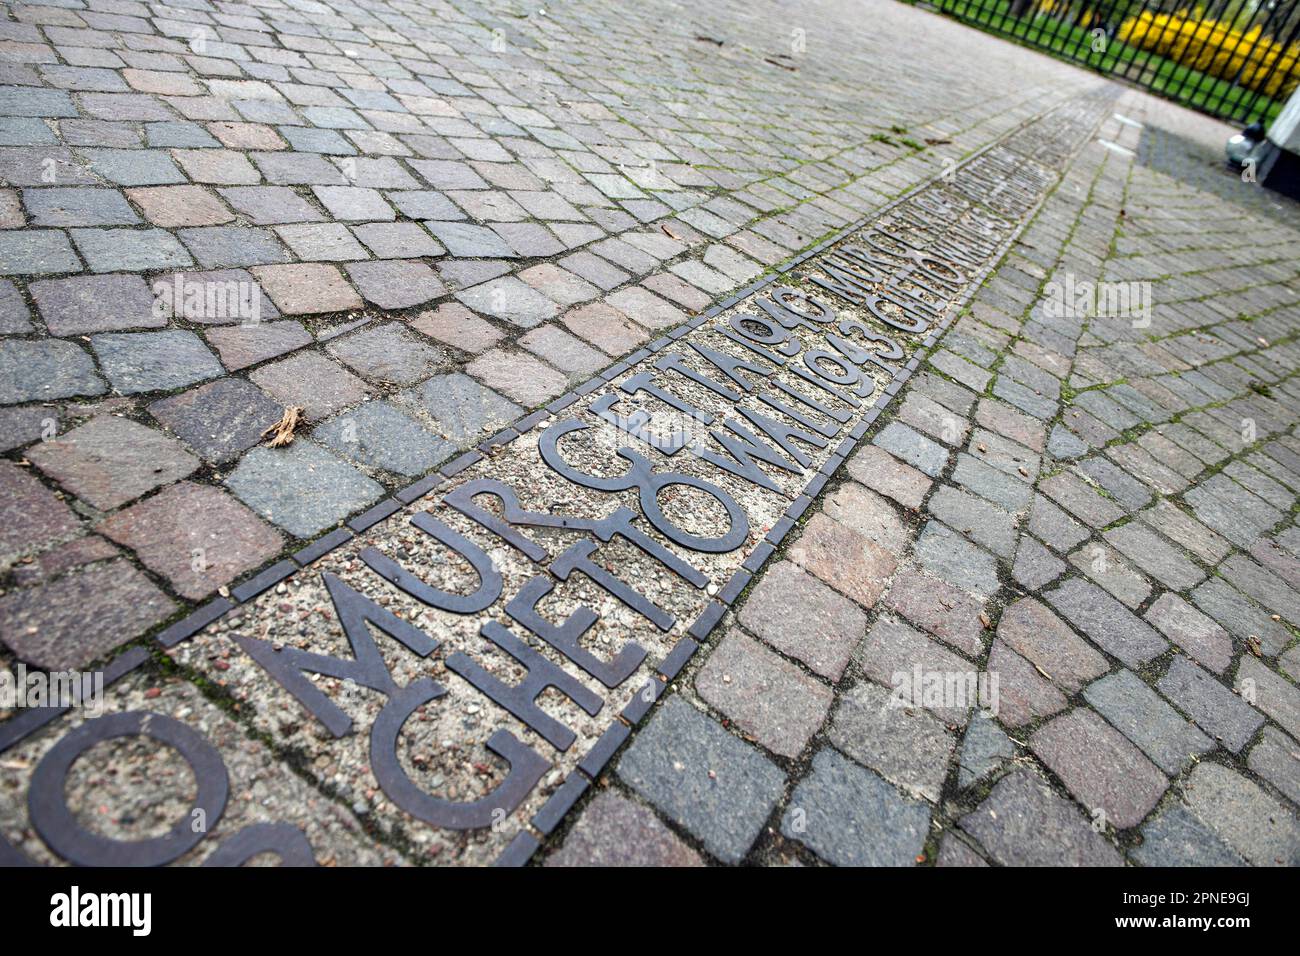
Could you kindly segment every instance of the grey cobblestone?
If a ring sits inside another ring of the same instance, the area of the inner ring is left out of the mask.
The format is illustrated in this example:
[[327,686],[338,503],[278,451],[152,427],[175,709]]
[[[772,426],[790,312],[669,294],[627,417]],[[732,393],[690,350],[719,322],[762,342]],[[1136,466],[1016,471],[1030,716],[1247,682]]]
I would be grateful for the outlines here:
[[1162,584],[1174,591],[1185,591],[1204,579],[1206,573],[1181,553],[1139,523],[1132,522],[1107,532],[1103,536],[1107,542],[1116,548]]
[[956,740],[939,719],[920,707],[911,708],[899,705],[890,689],[863,681],[843,694],[829,728],[829,739],[840,751],[881,774],[885,779],[914,796],[937,802]]
[[1183,657],[1177,656],[1157,686],[1162,693],[1185,712],[1204,730],[1232,752],[1239,752],[1251,738],[1263,722],[1263,716],[1200,668]]
[[1070,563],[1131,609],[1137,609],[1152,592],[1151,583],[1127,563],[1114,549],[1094,541],[1086,544],[1069,556]]
[[126,394],[171,390],[223,375],[224,370],[216,357],[194,333],[178,329],[158,332],[100,334],[92,337],[91,344],[115,391]]
[[1016,581],[1029,590],[1039,590],[1057,579],[1068,567],[1040,543],[1028,535],[1022,535],[1018,545],[1012,573]]
[[597,795],[565,839],[563,846],[546,860],[546,866],[703,866],[699,856],[658,820],[652,812],[619,795],[607,792]]
[[757,751],[731,735],[676,696],[668,700],[620,760],[616,771],[622,780],[699,839],[714,854],[726,862],[738,862],[745,856],[781,793],[785,775]]
[[839,866],[909,866],[914,864],[924,842],[930,816],[923,804],[907,798],[868,771],[854,765],[834,751],[826,748],[814,758],[812,773],[795,789],[782,820],[782,833],[808,845],[820,856]]
[[1097,711],[1131,740],[1167,774],[1176,774],[1193,758],[1212,749],[1214,743],[1179,715],[1131,671],[1123,670],[1088,685],[1084,697]]
[[961,747],[958,768],[958,784],[962,787],[967,787],[1006,765],[1016,755],[1016,745],[997,725],[994,720],[981,717],[971,721]]
[[1016,513],[1028,510],[1033,494],[1033,488],[1022,480],[990,466],[964,453],[959,453],[953,475],[954,481],[999,506],[1005,511]]
[[1250,656],[1243,656],[1234,680],[1234,690],[1245,699],[1274,720],[1293,737],[1300,737],[1300,690],[1255,658]]
[[456,448],[455,444],[432,435],[418,423],[385,402],[367,402],[341,414],[317,427],[313,432],[314,437],[345,458],[361,464],[408,476],[422,475],[452,455]]
[[[260,515],[299,538],[309,538],[375,501],[383,492],[382,486],[318,447],[302,441],[296,441],[286,449],[256,448],[246,454],[225,481],[234,494]],[[276,480],[288,475],[289,481]]]
[[1300,803],[1300,757],[1291,738],[1270,726],[1266,726],[1262,732],[1260,741],[1250,750],[1247,763],[1250,769],[1273,785],[1293,803]]
[[973,495],[943,485],[929,500],[928,509],[934,516],[996,554],[1004,558],[1010,558],[1014,555],[1016,540],[1015,521],[1011,515]]
[[838,680],[849,660],[854,648],[865,632],[865,615],[857,606],[791,563],[783,562],[767,573],[749,597],[738,617],[748,630],[780,651],[805,663],[816,673],[832,680]]
[[1145,866],[1242,866],[1245,862],[1213,830],[1181,805],[1175,805],[1158,814],[1142,827],[1143,843],[1133,851],[1133,858]]
[[281,407],[253,385],[240,378],[224,378],[149,404],[149,412],[190,448],[206,460],[217,464],[229,461],[259,442],[262,433],[280,419]]
[[948,455],[943,446],[927,438],[904,425],[890,422],[875,438],[875,444],[889,452],[933,478],[938,476],[946,466]]
[[1202,763],[1193,770],[1185,786],[1185,800],[1192,813],[1211,828],[1236,852],[1255,865],[1295,866],[1300,859],[1300,825],[1293,811],[1285,807],[1255,784],[1238,773],[1216,763]]
[[86,351],[72,342],[54,341],[33,341],[10,339],[0,342],[0,402],[7,404],[37,400],[46,400],[78,396],[101,395],[108,387],[96,371],[92,360]]
[[[910,626],[891,617],[879,617],[855,652],[854,659],[871,679],[883,685],[895,686],[898,674],[911,674],[913,668],[919,666],[923,672],[961,673],[970,670],[969,665],[961,657],[937,644]],[[970,705],[958,706],[957,702],[926,702],[923,696],[922,704],[950,726],[964,726],[969,718]]]
[[1112,598],[1093,585],[1076,578],[1067,581],[1046,595],[1047,600],[1068,620],[1077,627],[1096,644],[1131,667],[1147,662],[1162,653],[1168,645],[1156,632]]
[[1018,770],[1003,778],[980,807],[960,819],[960,826],[980,843],[993,859],[1005,865],[1030,866],[1062,865],[1115,866],[1122,862],[1119,855],[1085,820],[1079,809],[1055,794],[1029,771]]
[[823,723],[833,698],[831,690],[737,629],[730,632],[697,675],[695,687],[703,700],[732,719],[742,731],[773,752],[786,757],[795,757],[801,752],[811,736]]
[[52,230],[28,230],[23,232],[12,232],[0,233],[0,275],[15,276],[53,274],[81,271],[82,265],[64,232]]
[[915,553],[926,569],[955,585],[987,598],[995,593],[999,585],[995,559],[992,555],[964,539],[951,529],[936,521],[930,521],[923,528],[915,546]]
[[523,412],[518,406],[467,376],[457,373],[432,377],[420,387],[406,394],[423,408],[437,424],[441,433],[449,440],[460,443],[487,436],[493,429],[517,418]]

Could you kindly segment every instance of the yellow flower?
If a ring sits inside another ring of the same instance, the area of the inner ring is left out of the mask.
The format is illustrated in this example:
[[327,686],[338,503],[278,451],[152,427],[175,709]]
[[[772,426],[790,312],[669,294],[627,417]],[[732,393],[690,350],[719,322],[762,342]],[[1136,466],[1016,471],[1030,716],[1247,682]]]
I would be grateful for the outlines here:
[[1144,12],[1123,22],[1117,33],[1118,39],[1132,46],[1162,55],[1179,64],[1277,98],[1288,97],[1300,82],[1300,45],[1295,44],[1285,47],[1273,38],[1264,36],[1261,25],[1256,25],[1243,32],[1213,19],[1200,19],[1185,11],[1158,14]]

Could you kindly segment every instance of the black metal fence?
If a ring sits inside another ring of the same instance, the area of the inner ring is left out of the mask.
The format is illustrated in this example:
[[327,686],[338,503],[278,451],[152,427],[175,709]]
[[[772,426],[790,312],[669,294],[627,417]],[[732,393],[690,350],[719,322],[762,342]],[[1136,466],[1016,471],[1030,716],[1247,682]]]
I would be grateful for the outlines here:
[[942,12],[1002,36],[1013,38],[1108,74],[1118,76],[1184,104],[1222,118],[1243,123],[1272,119],[1300,80],[1300,0],[1211,0],[1198,4],[1164,0],[924,0]]

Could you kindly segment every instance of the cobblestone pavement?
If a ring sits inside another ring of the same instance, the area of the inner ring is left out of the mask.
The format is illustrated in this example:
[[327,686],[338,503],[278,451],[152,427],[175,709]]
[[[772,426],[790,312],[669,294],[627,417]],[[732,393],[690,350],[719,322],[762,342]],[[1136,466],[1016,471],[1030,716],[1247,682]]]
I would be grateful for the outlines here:
[[[3,199],[0,460],[0,663],[66,670],[107,662],[106,714],[18,709],[0,724],[0,860],[237,863],[261,852],[334,863],[1192,864],[1300,862],[1300,555],[1296,361],[1298,208],[1221,171],[1222,126],[904,5],[836,2],[778,7],[572,4],[551,11],[423,4],[93,4],[9,5],[0,48]],[[261,437],[289,405],[305,409],[295,442],[273,450]],[[1098,283],[1118,309],[1076,307]],[[690,442],[649,425],[676,412]]]

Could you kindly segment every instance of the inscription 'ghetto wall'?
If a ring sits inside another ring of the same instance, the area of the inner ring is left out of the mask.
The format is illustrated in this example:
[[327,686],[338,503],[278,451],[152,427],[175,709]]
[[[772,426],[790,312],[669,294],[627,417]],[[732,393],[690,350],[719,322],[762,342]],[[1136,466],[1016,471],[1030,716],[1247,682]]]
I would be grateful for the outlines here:
[[[914,368],[918,358],[993,264],[1098,116],[1087,99],[1062,107],[937,180],[717,313],[700,317],[427,480],[424,495],[170,651],[175,662],[227,694],[236,712],[299,766],[334,813],[350,804],[411,858],[441,863],[489,863],[509,847],[526,849],[555,824],[650,706]],[[76,824],[40,808],[61,778],[47,766],[52,750],[74,751],[55,732],[30,749],[39,797],[28,799],[28,820],[46,842],[22,848],[33,859],[88,856]],[[239,797],[211,783],[231,771],[189,740],[188,760],[210,819]],[[313,830],[300,824],[306,845],[288,831],[239,831],[245,853],[258,846],[310,856]],[[178,703],[155,724],[198,735]],[[161,863],[199,852],[187,837],[147,860]],[[115,733],[139,732],[140,717],[119,702]],[[65,733],[85,735],[90,720]]]

